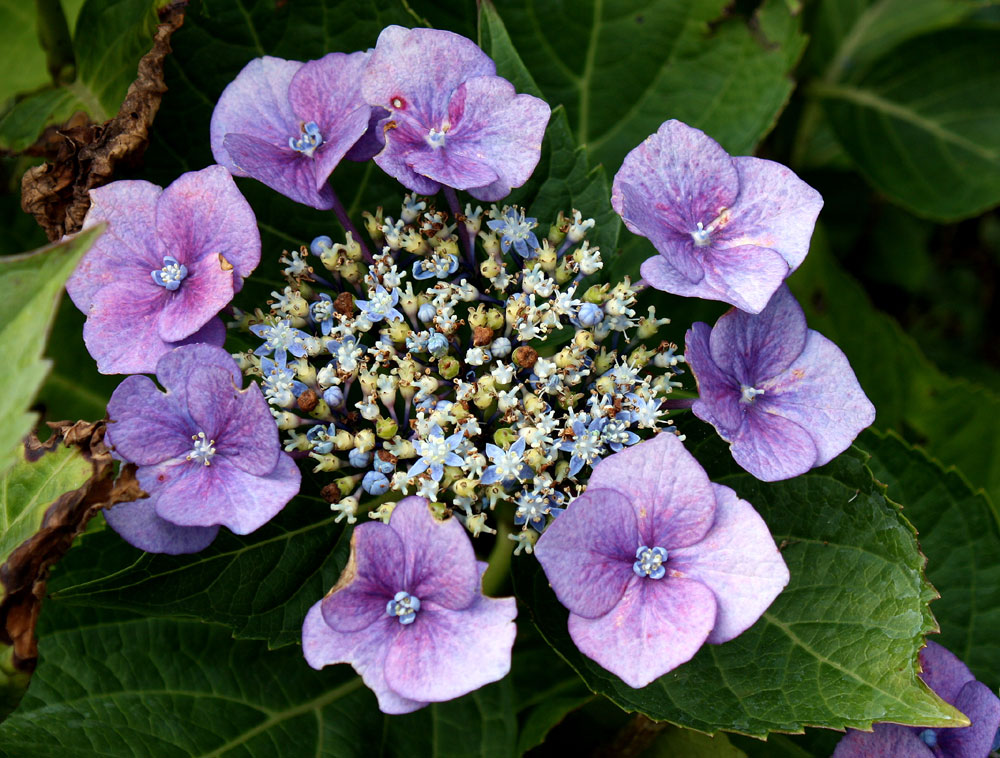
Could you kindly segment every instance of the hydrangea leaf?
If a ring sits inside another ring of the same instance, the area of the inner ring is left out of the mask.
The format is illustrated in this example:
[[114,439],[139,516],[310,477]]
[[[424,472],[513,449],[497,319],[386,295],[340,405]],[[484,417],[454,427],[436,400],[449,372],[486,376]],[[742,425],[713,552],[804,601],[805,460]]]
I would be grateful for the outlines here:
[[26,412],[49,370],[51,363],[42,357],[46,339],[65,282],[82,256],[104,228],[96,227],[76,237],[24,254],[5,257],[0,263],[0,343],[4,346],[5,364],[0,381],[0,473],[14,462],[16,445],[34,426],[36,415]]
[[904,513],[917,529],[921,550],[928,557],[927,577],[942,596],[930,606],[941,628],[941,634],[933,639],[952,651],[970,667],[977,678],[995,691],[1000,685],[1000,643],[995,632],[1000,626],[1000,529],[997,518],[986,495],[981,491],[974,491],[956,469],[947,470],[920,450],[909,446],[896,435],[867,431],[858,439],[858,445],[873,456],[868,464],[877,478],[888,486],[888,495],[905,506]]
[[917,656],[925,634],[936,628],[926,603],[936,595],[923,576],[924,559],[917,547],[914,532],[866,468],[864,454],[852,449],[826,466],[792,480],[767,485],[737,470],[723,443],[712,436],[694,447],[712,480],[732,487],[758,510],[770,527],[792,575],[788,587],[750,630],[723,646],[705,645],[693,659],[640,690],[633,690],[575,649],[566,629],[567,614],[557,601],[540,570],[530,561],[514,562],[515,588],[544,636],[593,689],[627,710],[706,732],[722,729],[760,736],[770,731],[798,731],[807,725],[866,728],[877,719],[932,725],[960,723],[959,713],[931,692],[917,677]]
[[41,662],[20,708],[0,726],[0,755],[4,758],[49,758],[55,751],[69,758],[171,756],[270,758],[279,755],[341,758],[370,755],[372,746],[381,746],[381,755],[502,758],[513,753],[517,728],[509,678],[448,703],[435,704],[407,716],[387,718],[376,709],[374,696],[346,665],[315,672],[307,666],[297,646],[274,652],[261,642],[233,641],[226,627],[193,621],[158,619],[72,607],[52,601],[43,615],[44,636],[40,645]]
[[1000,30],[969,28],[939,31],[906,42],[872,65],[861,78],[844,82],[816,82],[808,91],[821,99],[837,138],[869,182],[896,202],[917,213],[944,222],[974,216],[1000,203],[1000,134],[986,126],[1000,117],[1000,74],[995,65],[995,52],[1000,42]]
[[627,151],[657,128],[667,114],[708,132],[734,154],[748,154],[773,124],[793,88],[788,74],[804,47],[804,39],[787,3],[768,0],[754,19],[754,31],[743,17],[727,17],[725,0],[658,0],[642,4],[621,0],[596,0],[575,4],[569,13],[563,5],[530,3],[520,0],[501,4],[502,15],[511,39],[549,102],[565,104],[579,143],[587,146],[595,161],[616,169]]
[[0,49],[3,49],[8,68],[0,83],[0,105],[16,94],[33,90],[43,86],[50,82],[50,76],[47,69],[45,52],[40,43],[36,29],[37,25],[37,9],[35,3],[22,3],[17,0],[0,0]]
[[646,758],[672,758],[677,755],[687,758],[747,758],[745,753],[733,745],[725,734],[710,736],[688,729],[668,727],[642,755]]

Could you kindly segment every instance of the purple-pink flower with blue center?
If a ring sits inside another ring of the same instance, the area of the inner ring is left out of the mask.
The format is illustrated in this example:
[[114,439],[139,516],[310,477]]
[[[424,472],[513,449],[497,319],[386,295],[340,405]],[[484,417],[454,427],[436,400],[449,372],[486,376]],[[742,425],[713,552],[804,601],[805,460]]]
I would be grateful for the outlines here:
[[104,512],[108,523],[129,543],[148,552],[176,554],[198,552],[213,541],[221,524],[239,535],[252,532],[274,517],[299,490],[300,472],[291,457],[280,450],[277,427],[257,384],[242,389],[242,375],[233,358],[220,347],[200,344],[178,347],[160,358],[156,368],[157,379],[166,391],[162,393],[147,376],[129,376],[117,388],[109,401],[106,440],[117,456],[138,466],[137,481],[149,498],[120,504]]
[[303,628],[303,652],[308,664],[317,669],[336,663],[350,663],[376,695],[381,711],[394,714],[411,712],[431,702],[451,700],[504,677],[509,672],[515,632],[516,603],[513,598],[488,598],[481,593],[481,576],[487,564],[477,561],[470,541],[461,524],[454,518],[442,522],[434,518],[424,497],[406,497],[394,507],[387,525],[377,521],[357,525],[352,536],[350,558],[336,586],[307,613]]
[[864,428],[875,420],[875,408],[863,392],[845,355],[833,342],[807,327],[803,310],[786,286],[782,285],[762,312],[754,316],[734,309],[721,316],[713,329],[699,321],[687,332],[685,357],[698,383],[699,397],[692,409],[695,415],[713,425],[729,446],[736,462],[760,480],[771,481],[791,478],[826,463],[844,451]]
[[370,53],[357,52],[351,54],[331,53],[320,59],[305,63],[267,56],[251,61],[223,91],[213,113],[210,129],[212,152],[217,162],[226,167],[236,176],[251,176],[295,201],[321,209],[334,208],[335,199],[327,179],[343,158],[366,161],[383,147],[373,124],[385,113],[375,112],[360,96],[360,78]]
[[643,687],[691,658],[706,641],[717,644],[733,639],[752,625],[787,584],[790,575],[762,518],[729,487],[711,483],[700,465],[673,434],[664,433],[604,459],[594,468],[586,491],[546,528],[534,550],[559,601],[570,610],[568,631],[579,650],[634,688]]
[[546,102],[527,94],[517,94],[509,81],[495,75],[495,63],[471,41],[448,31],[387,26],[381,33],[362,80],[361,90],[367,103],[389,110],[389,117],[382,125],[386,147],[374,157],[377,164],[409,189],[424,195],[433,195],[443,186],[464,190],[481,201],[497,201],[527,181],[538,162],[550,110]]
[[913,727],[894,724],[875,724],[871,733],[850,729],[837,746],[832,758],[986,758],[995,745],[1000,719],[1000,699],[985,685],[977,681],[966,665],[947,649],[930,640],[926,647],[920,653],[921,679],[938,695],[966,715],[970,722],[969,727],[935,728]]
[[800,265],[807,254],[814,224],[823,203],[820,194],[779,163],[752,157],[730,157],[719,144],[699,130],[672,119],[627,155],[613,182],[612,205],[632,232],[648,238],[660,254],[643,262],[640,273],[651,286],[678,295],[724,301],[752,314],[761,311],[782,281]]
[[75,305],[88,316],[82,336],[101,373],[153,373],[158,359],[178,345],[193,342],[223,344],[226,330],[216,314],[227,305],[260,260],[261,244],[254,214],[225,169],[215,166],[182,175],[165,189],[144,181],[119,181],[90,191],[91,203],[83,228],[106,222],[107,228],[67,282],[67,290]]

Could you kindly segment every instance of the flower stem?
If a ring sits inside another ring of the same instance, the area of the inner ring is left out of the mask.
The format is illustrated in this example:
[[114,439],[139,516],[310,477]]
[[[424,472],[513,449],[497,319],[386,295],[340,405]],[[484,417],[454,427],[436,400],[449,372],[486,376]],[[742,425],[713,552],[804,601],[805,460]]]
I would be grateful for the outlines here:
[[699,398],[679,398],[677,399],[666,399],[661,402],[661,407],[667,410],[675,410],[690,409]]
[[460,206],[455,189],[447,186],[443,186],[444,195],[449,205],[450,210],[457,226],[457,230],[465,248],[466,258],[473,274],[476,272],[475,262],[474,241],[464,223],[458,219],[461,214]]
[[488,566],[483,577],[483,595],[492,596],[501,591],[509,575],[511,559],[514,547],[514,541],[509,539],[510,528],[505,519],[498,519],[496,541],[488,559]]
[[360,245],[364,259],[367,263],[371,263],[373,259],[361,235],[351,221],[349,216],[344,206],[335,192],[331,189],[333,200],[333,209],[337,216],[340,223],[346,232],[351,233],[355,241]]

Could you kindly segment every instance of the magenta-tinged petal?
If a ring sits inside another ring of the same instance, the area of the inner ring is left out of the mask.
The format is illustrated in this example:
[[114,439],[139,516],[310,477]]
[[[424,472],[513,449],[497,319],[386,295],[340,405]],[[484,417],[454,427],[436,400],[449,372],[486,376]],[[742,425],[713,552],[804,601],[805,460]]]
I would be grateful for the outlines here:
[[169,351],[173,346],[159,338],[157,326],[159,313],[167,291],[150,280],[148,285],[120,282],[108,285],[98,290],[94,296],[83,331],[84,341],[100,372],[106,374],[123,373],[127,374],[152,373],[160,356]]
[[405,578],[404,542],[390,527],[379,522],[360,524],[352,533],[350,558],[337,584],[324,599],[321,606],[324,619],[331,628],[340,632],[353,632],[363,630],[379,619],[387,616],[387,604],[397,592],[404,588]]
[[764,521],[748,502],[740,499],[731,488],[713,483],[717,501],[715,520],[711,529],[699,543],[670,552],[668,571],[700,582],[713,591],[717,602],[716,622],[706,641],[719,644],[734,638],[753,625],[788,583],[789,572]]
[[641,688],[690,659],[704,643],[714,624],[716,613],[716,600],[711,590],[696,581],[671,577],[668,572],[667,577],[657,580],[634,576],[618,604],[605,615],[590,620],[570,613],[568,625],[570,635],[580,651],[620,678],[630,687]]
[[156,231],[162,241],[165,254],[171,255],[191,269],[193,263],[210,256],[216,259],[221,254],[240,277],[247,277],[260,262],[261,244],[255,217],[251,208],[236,186],[228,170],[220,166],[210,166],[202,170],[183,174],[164,190],[157,204]]
[[370,160],[384,148],[385,140],[383,129],[385,123],[389,117],[389,111],[379,107],[373,107],[371,111],[366,131],[344,156],[345,159],[356,162],[364,162]]
[[229,353],[220,347],[206,344],[188,346],[182,350],[174,349],[162,357],[156,366],[156,373],[159,383],[168,390],[179,407],[187,408],[189,402],[187,389],[189,380],[203,367],[217,367],[229,371],[232,378],[232,384],[237,387],[242,386],[243,377],[237,365]]
[[406,626],[391,642],[385,661],[385,679],[392,691],[405,698],[434,702],[449,700],[458,697],[504,677],[510,670],[512,648],[516,633],[515,619],[517,612],[515,598],[494,599],[478,595],[473,604],[462,610],[439,608],[436,603],[423,604],[413,623]]
[[[414,154],[419,154],[425,147],[423,137],[416,132],[413,124],[402,122],[389,122],[383,126],[386,147],[374,157],[375,163],[384,171],[413,192],[424,195],[433,195],[441,189],[440,183],[415,170],[412,166]],[[389,126],[394,123],[394,127]]]
[[84,257],[66,284],[67,291],[76,306],[86,314],[98,290],[109,284],[125,281],[139,281],[150,277],[150,272],[163,266],[163,254],[150,228],[155,214],[156,203],[162,191],[160,187],[144,181],[118,181],[90,191],[91,204],[82,227],[89,228],[106,221],[107,228]]
[[715,298],[731,304],[750,313],[758,313],[765,308],[774,293],[790,272],[787,263],[776,251],[761,247],[743,246],[720,249],[713,247],[705,248],[702,264],[705,275],[704,284],[719,294]]
[[702,322],[696,322],[686,334],[684,356],[697,382],[699,398],[692,409],[696,416],[719,429],[723,436],[732,437],[737,431],[743,420],[744,408],[740,402],[741,389],[732,376],[728,375],[721,370],[712,357],[709,346],[711,327]]
[[403,499],[394,508],[388,525],[401,538],[405,552],[405,580],[398,589],[403,589],[419,598],[421,602],[430,601],[449,609],[458,610],[468,607],[480,592],[480,581],[472,545],[462,525],[454,518],[442,522],[434,518],[425,498],[412,496]]
[[218,533],[218,526],[200,527],[185,527],[176,525],[159,517],[155,511],[155,492],[150,498],[116,505],[104,512],[107,523],[131,545],[147,552],[162,553],[174,555],[199,552],[210,544]]
[[[274,517],[298,491],[301,477],[297,466],[287,454],[281,453],[274,470],[266,476],[254,476],[243,471],[221,456],[212,457],[211,465],[206,466],[194,460],[186,461],[166,471],[166,479],[159,490],[156,508],[158,515],[176,524],[184,526],[205,526],[221,524],[238,534],[249,534]],[[158,475],[157,467],[151,467],[148,475]],[[141,484],[144,470],[139,469]]]
[[660,434],[651,439],[627,448],[600,461],[594,469],[590,479],[589,487],[614,489],[626,496],[636,515],[639,534],[644,544],[650,547],[658,546],[668,549],[690,545],[700,540],[710,530],[715,510],[715,496],[705,471],[674,434]]
[[322,210],[333,208],[333,189],[317,179],[315,161],[287,147],[277,147],[251,135],[239,134],[228,134],[225,139],[226,148],[233,159],[243,170],[245,174],[254,178],[295,201]]
[[961,690],[968,683],[976,680],[970,669],[954,654],[939,644],[931,640],[927,640],[926,645],[920,652],[919,659],[921,670],[921,679],[937,694],[951,704],[955,704]]
[[227,134],[244,134],[253,135],[272,145],[288,145],[288,139],[298,137],[301,127],[289,101],[288,90],[294,76],[304,63],[266,56],[249,62],[222,93],[213,112],[210,128],[211,147],[216,162],[224,166],[237,176],[248,175],[231,157],[223,142]]
[[603,489],[593,484],[576,500],[544,531],[535,548],[535,553],[559,601],[572,612],[586,618],[595,618],[606,613],[617,604],[634,574],[632,568],[637,548],[641,545],[634,511],[627,497],[613,489]]
[[1000,723],[1000,700],[989,687],[977,681],[965,683],[953,703],[971,722],[970,727],[937,730],[938,745],[942,753],[950,758],[981,758],[989,754]]
[[894,724],[875,724],[872,732],[863,732],[850,729],[837,745],[832,758],[935,758],[935,755],[920,738],[916,729]]
[[762,481],[778,481],[800,475],[817,465],[817,449],[812,437],[803,427],[792,421],[763,409],[752,408],[747,414],[743,425],[735,437],[729,440],[732,454],[739,465]]
[[450,150],[442,149],[438,150],[429,149],[407,154],[405,161],[410,168],[417,173],[442,184],[459,189],[488,185],[498,180],[498,174],[488,164],[450,154]]
[[663,203],[651,203],[643,188],[625,183],[619,188],[623,208],[648,208],[650,215],[646,218],[645,231],[643,236],[647,236],[673,272],[681,277],[682,286],[696,286],[704,279],[704,269],[702,263],[704,249],[695,247],[690,232],[677,230],[666,219],[670,214],[671,207]]
[[191,448],[191,426],[180,409],[145,376],[129,376],[114,391],[108,404],[109,423],[107,427],[105,441],[123,459],[141,466],[152,465],[187,454]]
[[374,634],[370,629],[352,633],[336,632],[325,623],[320,607],[322,603],[318,602],[310,608],[303,625],[302,638],[303,653],[308,664],[318,670],[327,665],[339,663],[349,663],[362,678],[364,682],[377,695],[380,711],[389,714],[400,714],[412,712],[426,705],[426,702],[404,698],[390,689],[385,680],[384,667],[390,639],[399,632],[399,622],[386,617]]
[[776,162],[752,157],[737,157],[732,159],[739,174],[740,194],[730,210],[729,222],[719,236],[727,241],[726,247],[748,245],[772,249],[778,252],[788,264],[790,271],[797,269],[808,252],[816,220],[823,205],[822,196],[786,167]]
[[809,330],[804,349],[788,370],[758,386],[765,392],[758,399],[766,412],[780,415],[808,431],[817,451],[815,465],[824,465],[845,450],[860,432],[874,421],[875,409],[860,386],[845,355],[835,344],[815,331]]
[[218,256],[210,255],[191,263],[188,267],[189,272],[176,291],[168,291],[158,318],[158,334],[165,342],[176,342],[187,338],[200,329],[232,300],[234,293],[234,282],[233,269]]
[[741,383],[756,387],[763,381],[775,376],[789,368],[805,347],[807,335],[806,319],[802,308],[786,286],[781,286],[774,294],[765,308],[755,316],[734,309],[720,317],[711,333],[710,342],[711,356],[718,367]]

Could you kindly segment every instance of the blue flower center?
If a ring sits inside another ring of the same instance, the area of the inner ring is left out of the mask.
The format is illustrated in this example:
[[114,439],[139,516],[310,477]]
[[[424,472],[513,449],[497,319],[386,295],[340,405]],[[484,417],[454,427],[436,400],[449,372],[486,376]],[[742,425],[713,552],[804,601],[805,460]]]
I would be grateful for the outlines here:
[[935,729],[925,729],[917,736],[929,747],[933,747],[937,745],[937,737]]
[[661,547],[650,547],[643,545],[636,550],[636,560],[633,565],[633,570],[637,576],[659,579],[665,576],[666,570],[664,564],[668,556],[668,551]]
[[163,261],[164,266],[160,269],[151,271],[151,277],[156,284],[163,287],[169,291],[175,291],[179,288],[181,283],[188,273],[188,269],[185,265],[180,263],[172,256],[164,256]]
[[764,390],[751,387],[747,385],[741,385],[741,401],[745,403],[753,403],[758,395],[764,394]]
[[388,615],[398,618],[400,624],[407,625],[413,623],[420,608],[420,600],[414,596],[405,591],[400,591],[395,594],[394,598],[387,603],[386,611]]
[[204,432],[200,432],[192,437],[194,444],[192,450],[187,456],[187,460],[194,460],[202,463],[209,467],[211,459],[217,453],[214,446],[215,440],[208,440]]
[[695,246],[700,247],[707,245],[710,240],[710,230],[703,228],[703,223],[699,222],[697,224],[697,229],[691,233]]
[[288,143],[291,148],[296,151],[301,153],[307,157],[312,157],[314,153],[323,143],[323,138],[318,126],[315,122],[308,122],[302,126],[302,132],[298,138],[290,137]]
[[425,139],[428,144],[434,149],[439,149],[445,147],[446,141],[446,134],[448,130],[447,125],[443,125],[441,129],[439,130],[432,128]]

